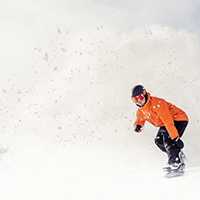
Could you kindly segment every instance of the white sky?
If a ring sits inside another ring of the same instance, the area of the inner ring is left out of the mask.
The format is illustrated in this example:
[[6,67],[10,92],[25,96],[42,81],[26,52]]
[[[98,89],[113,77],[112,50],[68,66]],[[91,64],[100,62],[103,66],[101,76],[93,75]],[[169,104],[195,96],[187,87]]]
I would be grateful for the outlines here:
[[183,0],[173,1],[163,0],[159,1],[155,0],[143,0],[139,1],[131,0],[102,1],[96,0],[95,1],[89,0],[80,1],[76,0],[50,0],[52,1],[44,0],[39,1],[27,0],[11,1],[1,1],[0,12],[0,26],[1,30],[0,35],[0,47],[1,59],[3,59],[6,53],[8,55],[13,50],[15,54],[23,48],[31,48],[40,42],[44,43],[46,38],[51,36],[53,29],[59,28],[72,33],[78,31],[95,27],[102,27],[107,30],[114,32],[116,31],[120,34],[127,32],[131,33],[133,31],[137,28],[144,27],[149,27],[153,25],[158,25],[164,27],[169,27],[176,30],[183,29],[190,32],[195,33],[199,42],[200,3],[196,0]]
[[[0,37],[0,50],[1,54],[19,46],[24,45],[30,46],[36,39],[36,44],[40,38],[42,40],[46,39],[46,34],[50,35],[50,32],[53,27],[64,28],[69,31],[78,31],[89,28],[101,26],[110,31],[116,31],[121,34],[125,32],[132,32],[136,28],[146,26],[159,25],[163,27],[169,27],[175,29],[175,30],[184,29],[190,32],[194,32],[199,38],[200,4],[198,0],[181,0],[173,1],[163,0],[159,1],[155,0],[143,0],[139,1],[131,0],[102,1],[96,0],[95,1],[89,0],[77,1],[79,0],[53,0],[49,1],[45,0],[38,1],[28,0],[13,1],[1,1],[0,14],[0,24],[1,28]],[[26,44],[22,44],[24,40]]]
[[170,1],[164,0],[159,1],[155,0],[144,0],[138,1],[124,0],[108,1],[88,0],[81,1],[63,0],[53,1],[55,0],[48,1],[44,0],[40,1],[28,1],[22,0],[20,1],[5,1],[1,3],[1,28],[4,33],[13,29],[16,31],[22,28],[28,29],[40,25],[47,28],[51,23],[57,26],[61,24],[64,26],[74,27],[78,29],[96,25],[107,26],[111,29],[117,29],[123,32],[130,30],[129,27],[132,27],[132,29],[146,25],[155,25],[168,26],[177,29],[182,28],[191,31],[198,31],[200,18],[199,10],[199,2],[196,0],[179,0],[175,1],[171,0]]
[[[87,0],[79,1],[65,0],[67,1],[61,0],[56,1],[54,0],[48,1],[44,0],[40,1],[28,1],[23,0],[19,1],[10,1],[2,2],[1,11],[1,20],[6,21],[12,20],[13,16],[17,20],[28,22],[34,21],[38,18],[42,19],[43,18],[47,17],[50,19],[57,17],[61,17],[66,16],[66,20],[68,21],[67,16],[72,15],[81,16],[81,14],[87,14],[97,19],[97,21],[103,18],[105,23],[109,21],[107,17],[120,11],[121,15],[115,17],[117,21],[124,18],[129,15],[130,16],[137,18],[138,24],[143,24],[148,23],[155,24],[160,23],[164,25],[166,22],[169,26],[175,23],[180,25],[178,26],[188,27],[188,25],[192,23],[193,29],[196,29],[197,27],[199,16],[199,2],[196,0],[179,0],[175,1],[171,0],[170,1],[164,0],[159,1],[153,0],[149,0],[134,1],[129,0],[121,1],[123,0],[109,1],[97,1]],[[123,21],[126,25],[130,23],[130,21]],[[135,21],[133,17],[131,21]]]

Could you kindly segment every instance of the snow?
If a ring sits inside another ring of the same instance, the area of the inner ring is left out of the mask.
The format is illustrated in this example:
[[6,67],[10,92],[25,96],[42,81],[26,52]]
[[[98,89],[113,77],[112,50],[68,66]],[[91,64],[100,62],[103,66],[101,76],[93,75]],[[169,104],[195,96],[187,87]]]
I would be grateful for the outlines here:
[[[198,89],[200,85],[199,74],[200,57],[196,32],[192,33],[185,29],[176,29],[165,25],[151,24],[134,27],[126,21],[127,17],[120,17],[120,8],[99,6],[95,2],[94,10],[90,11],[81,2],[80,6],[76,1],[68,7],[64,1],[48,2],[42,0],[38,5],[23,1],[19,4],[12,5],[5,3],[2,13],[2,31],[0,35],[1,46],[0,73],[1,82],[0,87],[0,175],[1,200],[8,200],[18,199],[23,200],[81,200],[85,199],[90,200],[127,200],[136,198],[141,200],[152,199],[199,199],[200,167],[200,136],[198,132],[200,120],[200,93]],[[190,122],[183,137],[185,144],[184,151],[188,159],[186,163],[187,167],[184,176],[165,180],[162,168],[167,162],[167,156],[159,150],[153,142],[158,129],[147,123],[140,134],[135,134],[133,126],[136,111],[136,107],[130,97],[131,88],[137,84],[143,84],[148,92],[156,96],[163,98],[181,108],[188,114]],[[106,9],[104,18],[98,13]],[[78,8],[73,13],[69,8]],[[24,6],[24,11],[21,6],[22,2]],[[69,11],[66,15],[65,9]]]

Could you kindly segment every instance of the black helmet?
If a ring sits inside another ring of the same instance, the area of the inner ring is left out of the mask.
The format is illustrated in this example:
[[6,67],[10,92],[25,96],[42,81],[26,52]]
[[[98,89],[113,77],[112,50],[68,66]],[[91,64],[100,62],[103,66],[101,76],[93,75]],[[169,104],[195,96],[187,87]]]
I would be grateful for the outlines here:
[[141,85],[136,85],[136,86],[132,88],[131,94],[131,98],[135,97],[142,93],[143,93],[144,89],[145,88]]

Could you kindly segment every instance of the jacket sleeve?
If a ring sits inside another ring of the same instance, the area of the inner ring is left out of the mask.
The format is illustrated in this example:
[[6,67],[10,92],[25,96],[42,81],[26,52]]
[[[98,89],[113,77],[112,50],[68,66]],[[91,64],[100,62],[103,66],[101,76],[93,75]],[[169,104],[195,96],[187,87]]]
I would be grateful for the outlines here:
[[146,121],[144,118],[140,109],[138,109],[136,115],[136,119],[134,123],[134,126],[137,124],[141,126],[142,127],[143,127]]
[[174,121],[171,114],[166,101],[162,99],[158,103],[157,101],[157,105],[154,105],[155,111],[158,115],[166,128],[168,132],[170,137],[172,140],[177,137],[179,136],[178,132],[174,124]]

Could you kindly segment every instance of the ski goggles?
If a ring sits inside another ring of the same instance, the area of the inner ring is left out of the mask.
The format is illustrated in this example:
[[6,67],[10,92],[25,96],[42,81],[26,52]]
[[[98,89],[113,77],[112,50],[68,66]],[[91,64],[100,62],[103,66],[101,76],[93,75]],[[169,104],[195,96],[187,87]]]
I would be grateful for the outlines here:
[[132,100],[136,103],[138,103],[139,98],[141,100],[145,99],[144,98],[144,94],[142,93],[132,98]]

